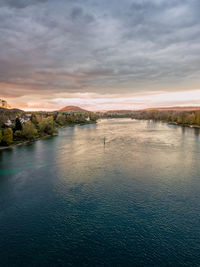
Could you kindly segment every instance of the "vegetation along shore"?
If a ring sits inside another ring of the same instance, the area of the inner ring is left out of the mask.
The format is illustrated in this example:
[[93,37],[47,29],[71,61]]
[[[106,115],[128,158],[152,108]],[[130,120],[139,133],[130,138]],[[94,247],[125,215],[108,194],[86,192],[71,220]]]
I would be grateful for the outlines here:
[[106,112],[99,115],[100,117],[105,118],[130,118],[140,120],[147,120],[160,121],[176,125],[184,126],[187,127],[200,128],[200,112],[199,107],[174,107],[172,108],[161,108],[155,109],[135,110],[137,111],[129,110],[115,110]]
[[166,122],[172,124],[196,128],[200,128],[200,110],[192,108],[185,110],[178,108],[169,109],[165,108],[161,109],[132,110],[115,110],[104,112],[89,112],[78,107],[68,106],[58,111],[50,112],[27,112],[17,109],[0,108],[0,149],[3,149],[17,145],[35,141],[36,140],[50,136],[58,135],[58,128],[61,127],[70,126],[78,124],[82,124],[95,123],[98,118],[123,118],[127,117],[140,120],[149,120]]
[[183,126],[187,127],[200,128],[200,111],[198,110],[195,111],[191,110],[186,111],[174,110],[166,110],[150,109],[148,110],[138,111],[133,113],[131,117],[135,119],[144,120],[150,120],[166,122],[172,124]]
[[80,112],[72,110],[63,111],[47,112],[27,112],[17,109],[12,109],[0,108],[0,149],[4,149],[12,146],[30,142],[43,138],[50,136],[58,135],[58,128],[61,127],[70,126],[78,124],[95,123],[97,119],[97,117],[94,113],[85,111],[86,112]]

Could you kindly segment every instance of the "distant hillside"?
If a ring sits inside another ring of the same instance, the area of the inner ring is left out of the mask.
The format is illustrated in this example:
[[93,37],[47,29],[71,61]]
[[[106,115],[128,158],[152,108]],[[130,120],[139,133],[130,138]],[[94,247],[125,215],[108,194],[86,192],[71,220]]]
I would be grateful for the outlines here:
[[17,109],[9,109],[0,107],[0,128],[1,128],[3,124],[7,122],[9,120],[15,120],[16,116],[20,115],[20,116],[24,114],[24,111]]
[[181,111],[179,112],[184,111],[196,111],[200,110],[200,106],[198,107],[191,106],[185,107],[176,106],[174,107],[159,107],[142,109],[142,110],[141,109],[137,110],[111,110],[104,112],[108,114],[109,114],[113,113],[111,114],[124,114],[133,113],[137,111],[145,111],[153,110],[164,111]]
[[144,109],[144,111],[152,110],[165,111],[196,111],[200,110],[200,107],[193,107],[195,106],[191,107],[187,106],[189,107],[181,107],[177,106],[179,107],[164,107],[152,108]]
[[123,114],[132,113],[135,111],[133,110],[110,110],[105,112],[107,113],[111,114],[109,113],[116,114]]
[[0,108],[0,113],[5,113],[9,114],[14,113],[24,113],[24,111],[16,108],[10,109],[5,108],[1,107]]
[[58,111],[74,112],[78,112],[83,113],[89,112],[88,111],[79,107],[75,106],[67,106],[63,108]]

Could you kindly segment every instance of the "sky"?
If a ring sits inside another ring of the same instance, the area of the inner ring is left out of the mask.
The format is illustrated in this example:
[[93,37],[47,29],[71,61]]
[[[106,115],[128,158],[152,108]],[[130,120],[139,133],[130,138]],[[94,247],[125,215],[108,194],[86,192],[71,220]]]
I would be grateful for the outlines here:
[[7,100],[11,106],[30,110],[55,110],[68,105],[75,105],[92,110],[125,109],[134,109],[150,107],[200,105],[200,0],[194,0],[40,0],[0,0],[0,98]]

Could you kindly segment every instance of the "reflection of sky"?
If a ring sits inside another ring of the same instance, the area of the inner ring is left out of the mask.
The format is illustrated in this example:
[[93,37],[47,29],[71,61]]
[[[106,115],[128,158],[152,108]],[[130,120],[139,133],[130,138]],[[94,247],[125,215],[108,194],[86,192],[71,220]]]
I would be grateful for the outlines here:
[[[34,179],[37,179],[38,187],[44,183],[49,179],[49,186],[53,192],[62,198],[81,203],[81,199],[86,197],[89,201],[91,192],[96,198],[95,202],[103,193],[109,194],[116,190],[120,194],[119,183],[124,188],[129,180],[138,185],[148,183],[148,179],[152,179],[155,187],[162,179],[166,183],[178,184],[178,181],[185,181],[192,175],[198,172],[199,138],[199,130],[188,128],[184,128],[172,125],[127,119],[113,119],[111,120],[102,120],[93,125],[78,126],[61,129],[58,137],[50,138],[38,141],[29,146],[25,146],[17,147],[10,151],[0,152],[1,158],[1,162],[0,177],[9,176],[9,180],[2,179],[2,183],[6,183],[8,187],[17,188],[20,190],[28,183],[34,183]],[[106,136],[106,141],[105,148],[103,141]]]
[[[113,119],[111,120],[100,120],[97,124],[71,127],[60,129],[59,136],[38,141],[30,145],[19,146],[13,149],[0,152],[0,163],[2,174],[25,171],[26,173],[34,171],[34,169],[45,168],[54,168],[63,175],[70,176],[73,174],[78,178],[91,179],[96,175],[100,175],[106,170],[114,170],[114,165],[118,169],[127,163],[123,161],[125,157],[127,162],[138,159],[138,154],[141,158],[140,159],[148,157],[148,149],[150,154],[161,149],[160,153],[165,153],[169,152],[169,161],[173,165],[176,161],[176,156],[180,153],[180,158],[186,157],[189,160],[194,160],[199,150],[199,129],[184,128],[161,123],[145,122],[140,122],[135,120],[127,119],[117,120]],[[103,142],[105,136],[106,142],[105,148]],[[157,158],[157,152],[153,155]]]
[[[1,239],[7,241],[2,244],[1,257],[5,266],[28,266],[33,265],[38,266],[67,265],[77,266],[84,265],[91,266],[98,265],[115,266],[122,265],[126,262],[130,265],[151,265],[164,262],[169,266],[172,262],[176,265],[183,265],[187,262],[189,266],[195,266],[199,253],[199,211],[200,193],[199,175],[200,171],[199,156],[199,137],[194,129],[159,123],[126,119],[101,120],[98,124],[62,128],[58,137],[40,140],[29,146],[16,147],[11,150],[0,151],[0,214],[1,222],[0,233]],[[15,173],[5,173],[6,168],[11,170],[15,168],[22,171]],[[103,139],[105,135],[106,143],[104,148]],[[32,165],[31,170],[25,167]]]
[[[103,120],[95,126],[74,127],[73,132],[63,129],[61,134],[58,146],[62,146],[62,149],[54,152],[55,165],[58,166],[56,172],[59,182],[56,179],[56,190],[66,197],[68,197],[68,190],[72,188],[83,191],[91,190],[97,183],[100,187],[104,183],[104,190],[111,190],[111,180],[120,179],[124,177],[131,179],[137,173],[138,178],[155,175],[155,179],[160,179],[166,177],[172,179],[177,176],[177,170],[183,169],[184,177],[190,174],[191,168],[196,168],[199,138],[194,129],[187,128],[183,134],[183,128],[160,123],[139,122],[126,119],[122,120],[114,120]],[[106,143],[104,148],[103,141],[104,135],[106,138]]]

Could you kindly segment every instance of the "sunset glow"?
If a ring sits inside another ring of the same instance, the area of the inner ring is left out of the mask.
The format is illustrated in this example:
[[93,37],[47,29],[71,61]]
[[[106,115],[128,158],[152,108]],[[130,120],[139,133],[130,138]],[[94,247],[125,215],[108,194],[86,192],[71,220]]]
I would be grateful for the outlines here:
[[11,106],[28,110],[56,110],[66,105],[76,105],[91,110],[126,109],[136,109],[161,106],[200,105],[200,36],[199,1],[195,0],[189,1],[137,0],[111,1],[87,1],[21,0],[0,1],[0,32],[1,36],[0,49],[0,99],[5,99]]
[[37,96],[31,96],[29,101],[29,99],[25,97],[18,98],[19,104],[17,105],[16,99],[10,99],[10,103],[14,106],[21,108],[28,111],[31,110],[56,110],[68,105],[75,105],[93,111],[105,110],[114,109],[141,109],[153,107],[159,107],[182,106],[198,106],[200,102],[200,90],[191,90],[193,91],[173,92],[148,92],[144,94],[128,95],[103,95],[88,93],[82,93],[70,94],[66,97],[62,99],[62,94],[54,95],[56,96],[52,99],[41,98],[39,101]]

